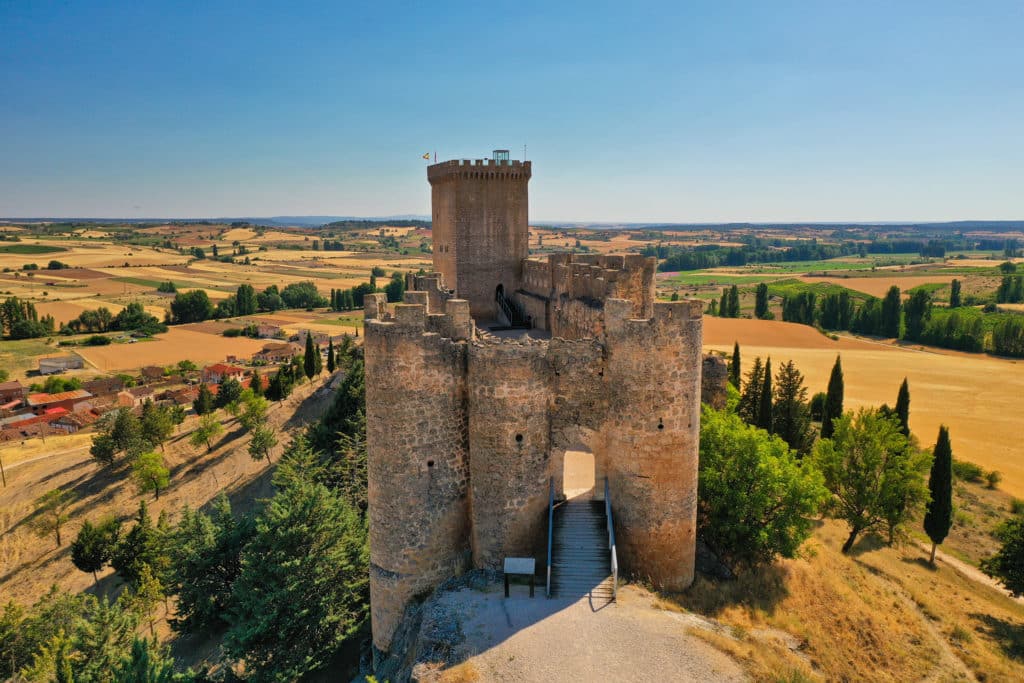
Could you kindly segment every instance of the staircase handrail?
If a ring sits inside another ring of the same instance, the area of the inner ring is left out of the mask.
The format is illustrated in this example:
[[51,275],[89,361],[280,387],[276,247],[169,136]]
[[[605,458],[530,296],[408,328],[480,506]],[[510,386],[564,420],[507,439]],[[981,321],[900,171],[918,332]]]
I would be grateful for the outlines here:
[[546,597],[551,598],[551,574],[553,538],[553,518],[554,496],[554,480],[552,476],[549,479],[549,498],[548,521],[548,535],[546,571],[547,575],[546,586]]
[[612,601],[617,601],[617,592],[618,570],[617,554],[611,503],[609,482],[607,477],[604,478],[604,495],[606,514],[607,526],[609,537],[609,544],[611,563],[611,567],[613,582]]

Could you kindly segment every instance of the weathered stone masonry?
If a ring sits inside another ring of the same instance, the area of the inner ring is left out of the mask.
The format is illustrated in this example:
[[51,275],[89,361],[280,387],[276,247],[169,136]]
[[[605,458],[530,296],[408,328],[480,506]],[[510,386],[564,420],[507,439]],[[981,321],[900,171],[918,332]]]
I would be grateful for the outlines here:
[[[387,652],[407,604],[468,567],[498,567],[505,556],[535,556],[541,568],[546,560],[548,480],[554,478],[557,497],[563,493],[563,461],[567,450],[585,450],[594,454],[595,481],[609,480],[621,568],[666,589],[680,590],[693,582],[698,444],[702,370],[700,302],[654,302],[654,260],[638,257],[556,255],[546,260],[523,259],[499,272],[476,270],[478,281],[448,290],[447,272],[409,278],[416,289],[390,311],[382,294],[367,296],[365,338],[373,638],[377,650]],[[528,313],[541,333],[502,339],[479,328],[471,316],[474,305],[488,317],[497,283]],[[469,225],[452,230],[450,245],[472,242]],[[496,253],[517,253],[518,245],[497,245]],[[506,240],[501,231],[481,240]],[[602,484],[594,492],[603,498]]]

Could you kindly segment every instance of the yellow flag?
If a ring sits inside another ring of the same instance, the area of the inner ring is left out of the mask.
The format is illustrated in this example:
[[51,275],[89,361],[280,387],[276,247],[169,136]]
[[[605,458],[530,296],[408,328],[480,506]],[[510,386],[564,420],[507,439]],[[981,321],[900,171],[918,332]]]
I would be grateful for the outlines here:
[[430,152],[423,154],[422,157],[424,159],[429,160],[431,155],[430,156]]

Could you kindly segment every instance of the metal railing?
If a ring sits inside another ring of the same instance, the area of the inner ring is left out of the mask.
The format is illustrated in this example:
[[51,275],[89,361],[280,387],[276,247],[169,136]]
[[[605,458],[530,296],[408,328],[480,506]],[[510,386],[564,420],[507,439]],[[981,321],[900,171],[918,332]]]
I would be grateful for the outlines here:
[[554,481],[552,476],[549,480],[549,498],[548,521],[548,535],[546,572],[547,576],[546,585],[546,597],[551,598],[551,582],[553,535],[553,518],[554,496]]
[[613,584],[612,601],[617,601],[617,592],[618,570],[617,554],[610,496],[610,491],[608,479],[606,476],[604,482],[604,496],[606,512],[607,528],[609,536],[609,544]]

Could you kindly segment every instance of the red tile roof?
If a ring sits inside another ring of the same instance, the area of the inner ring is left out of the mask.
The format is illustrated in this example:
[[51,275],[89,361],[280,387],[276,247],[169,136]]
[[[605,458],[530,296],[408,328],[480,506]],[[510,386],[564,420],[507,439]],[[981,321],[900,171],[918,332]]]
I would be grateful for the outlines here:
[[41,393],[30,394],[27,399],[30,406],[46,405],[52,403],[68,400],[89,398],[93,394],[83,389],[68,391],[53,394]]

